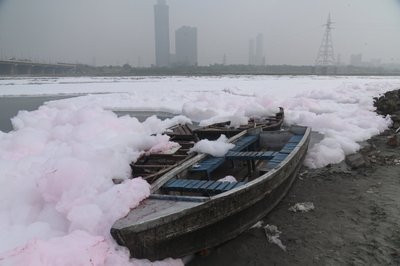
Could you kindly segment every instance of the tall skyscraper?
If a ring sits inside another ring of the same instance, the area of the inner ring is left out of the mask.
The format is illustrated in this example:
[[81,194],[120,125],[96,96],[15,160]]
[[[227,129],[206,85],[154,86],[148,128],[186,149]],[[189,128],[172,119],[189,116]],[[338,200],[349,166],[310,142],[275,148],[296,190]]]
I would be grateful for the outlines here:
[[170,65],[170,50],[169,27],[169,8],[167,4],[166,5],[166,0],[158,0],[156,5],[154,5],[154,10],[155,32],[155,46],[156,66],[163,67]]
[[262,34],[258,34],[255,40],[254,39],[250,39],[249,44],[249,65],[265,65],[265,60],[263,44],[263,36]]
[[176,63],[180,65],[188,65],[193,66],[197,65],[198,61],[197,56],[197,28],[188,26],[184,26],[175,31],[176,58]]

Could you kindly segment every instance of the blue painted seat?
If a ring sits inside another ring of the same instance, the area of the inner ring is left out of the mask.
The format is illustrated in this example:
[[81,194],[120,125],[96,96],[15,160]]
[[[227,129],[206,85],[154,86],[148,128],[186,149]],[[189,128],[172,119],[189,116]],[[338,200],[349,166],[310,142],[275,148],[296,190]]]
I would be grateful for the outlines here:
[[296,144],[300,142],[302,140],[303,136],[304,135],[294,135],[289,139],[288,143],[296,143]]
[[243,150],[248,148],[251,145],[258,141],[259,135],[247,135],[240,138],[234,143],[235,145],[236,146],[229,151],[243,151]]
[[297,147],[297,143],[287,143],[280,151],[281,153],[285,153],[289,154],[290,153]]
[[204,195],[213,195],[227,191],[245,184],[245,182],[231,182],[213,181],[185,179],[179,179],[173,178],[163,185],[162,188],[164,191],[179,192],[191,192],[200,193]]
[[272,151],[256,152],[238,152],[230,151],[225,155],[226,159],[233,160],[271,160],[274,156],[277,153]]
[[[225,162],[225,157],[213,157],[209,156],[209,157],[195,165],[191,167],[190,171],[193,172],[205,172],[208,178],[210,178],[211,173]],[[248,148],[251,145],[257,142],[259,137],[258,135],[247,135],[240,138],[234,143],[235,145],[236,146],[229,151],[239,152],[243,150]]]
[[192,172],[205,172],[208,178],[210,178],[210,173],[224,163],[225,159],[224,157],[208,157],[208,158],[202,161],[197,164],[193,165],[191,169],[189,170]]
[[267,168],[270,169],[274,168],[280,164],[289,154],[285,153],[277,152],[274,157],[270,160],[269,160],[267,164]]

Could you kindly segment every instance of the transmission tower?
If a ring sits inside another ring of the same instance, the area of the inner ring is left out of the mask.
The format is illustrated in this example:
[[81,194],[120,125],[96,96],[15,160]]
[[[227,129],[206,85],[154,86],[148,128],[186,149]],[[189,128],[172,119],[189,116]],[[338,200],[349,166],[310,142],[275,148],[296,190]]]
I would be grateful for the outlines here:
[[315,64],[315,65],[320,66],[330,66],[335,65],[335,59],[333,46],[332,41],[331,30],[333,29],[332,25],[333,23],[331,20],[331,16],[329,13],[328,17],[327,22],[324,26],[325,28],[325,32],[319,49],[317,58]]

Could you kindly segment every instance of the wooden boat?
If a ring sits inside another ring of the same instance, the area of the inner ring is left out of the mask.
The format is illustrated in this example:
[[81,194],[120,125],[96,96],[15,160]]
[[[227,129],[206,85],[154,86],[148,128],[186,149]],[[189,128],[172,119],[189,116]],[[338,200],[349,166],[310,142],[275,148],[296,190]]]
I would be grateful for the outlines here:
[[274,116],[260,117],[254,117],[250,118],[247,125],[243,125],[239,127],[234,127],[236,128],[230,126],[230,122],[226,122],[218,123],[208,126],[199,128],[194,130],[194,133],[201,139],[205,138],[210,139],[216,139],[222,134],[228,137],[231,137],[245,130],[252,128],[261,127],[263,131],[269,131],[278,130],[282,127],[284,119],[284,110],[281,106],[278,111]]
[[166,152],[157,154],[143,154],[136,162],[131,164],[132,172],[132,177],[142,177],[150,183],[152,183],[164,174],[194,156],[192,154],[188,154],[189,149],[199,140],[204,138],[211,139],[216,139],[222,134],[228,137],[231,137],[245,130],[249,129],[260,128],[265,131],[274,130],[279,130],[283,124],[284,116],[284,111],[281,106],[280,109],[274,116],[261,117],[257,117],[250,118],[247,125],[243,125],[237,128],[233,128],[229,126],[229,122],[219,123],[204,127],[193,128],[188,125],[177,125],[169,129],[164,133],[170,136],[170,140],[179,144],[176,149]]
[[[140,206],[133,210],[125,217],[115,222],[111,229],[111,234],[119,244],[128,248],[132,257],[157,260],[169,257],[178,258],[208,248],[213,247],[235,237],[253,225],[273,209],[286,194],[294,181],[306,154],[310,137],[310,128],[298,126],[293,126],[286,131],[263,131],[258,128],[245,130],[228,139],[236,146],[223,157],[214,157],[203,154],[196,155],[162,176],[152,184],[152,193],[150,197],[142,202]],[[234,175],[238,181],[232,182],[218,181],[226,175]]]

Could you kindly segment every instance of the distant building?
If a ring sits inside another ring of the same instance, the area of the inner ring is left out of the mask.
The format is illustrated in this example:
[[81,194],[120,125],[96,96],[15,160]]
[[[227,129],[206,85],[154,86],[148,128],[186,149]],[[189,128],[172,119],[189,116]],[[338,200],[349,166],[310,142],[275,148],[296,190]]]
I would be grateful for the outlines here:
[[154,5],[154,11],[155,33],[155,48],[156,66],[161,67],[170,66],[170,50],[169,27],[169,8],[167,4],[166,5],[166,0],[158,0],[156,5]]
[[350,57],[350,65],[355,66],[362,66],[363,64],[362,58],[362,54],[352,54]]
[[262,34],[258,34],[255,40],[251,39],[249,42],[249,65],[265,65],[264,47],[263,40],[263,36]]
[[197,65],[198,61],[197,54],[197,28],[188,26],[184,26],[175,31],[175,41],[176,51],[175,56],[176,64],[181,65],[186,65],[193,66]]

